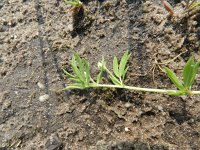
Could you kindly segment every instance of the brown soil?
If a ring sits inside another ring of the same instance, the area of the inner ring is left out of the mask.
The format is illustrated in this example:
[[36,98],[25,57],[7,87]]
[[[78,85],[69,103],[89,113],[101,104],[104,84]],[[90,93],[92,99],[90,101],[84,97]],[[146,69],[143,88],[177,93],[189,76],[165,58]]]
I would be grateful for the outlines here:
[[[181,76],[181,70],[190,55],[194,55],[196,59],[200,59],[199,51],[200,31],[200,9],[195,10],[191,16],[184,16],[182,4],[177,1],[171,2],[177,15],[171,18],[159,0],[142,1],[130,0],[109,0],[101,1],[94,0],[84,1],[83,9],[77,11],[77,14],[73,14],[69,7],[59,0],[33,0],[0,0],[0,106],[0,146],[25,150],[42,149],[54,150],[58,149],[69,150],[144,150],[148,149],[157,150],[200,150],[200,96],[184,97],[175,97],[161,94],[130,92],[126,90],[92,89],[81,91],[56,92],[66,86],[69,81],[65,78],[61,68],[69,69],[69,61],[74,52],[78,52],[83,57],[88,59],[92,67],[92,75],[97,75],[97,62],[103,55],[110,66],[114,55],[119,58],[128,49],[131,53],[130,66],[126,80],[126,84],[146,87],[169,88],[175,88],[170,82],[166,75],[161,72],[155,62],[162,62],[172,59],[182,52],[178,58],[167,64],[161,65],[161,67],[168,66]],[[199,75],[193,89],[199,90]],[[151,69],[156,66],[155,71]]]

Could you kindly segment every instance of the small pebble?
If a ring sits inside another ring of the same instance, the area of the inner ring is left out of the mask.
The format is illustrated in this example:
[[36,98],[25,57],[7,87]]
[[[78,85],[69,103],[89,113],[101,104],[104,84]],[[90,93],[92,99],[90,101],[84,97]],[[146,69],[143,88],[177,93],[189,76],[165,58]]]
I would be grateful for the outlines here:
[[37,83],[37,84],[40,89],[45,89],[44,83],[43,85],[41,82],[39,82]]
[[10,100],[7,100],[3,103],[2,110],[4,110],[10,107],[12,103]]
[[67,30],[70,32],[71,32],[75,29],[73,29],[73,24],[70,24],[67,26]]
[[158,110],[163,111],[163,107],[162,106],[158,106]]
[[131,130],[127,127],[125,127],[125,132],[129,132]]
[[128,108],[132,106],[132,104],[128,102],[126,104],[125,102],[125,107]]
[[39,101],[42,102],[43,102],[49,99],[49,95],[47,94],[43,95],[42,94],[39,98]]

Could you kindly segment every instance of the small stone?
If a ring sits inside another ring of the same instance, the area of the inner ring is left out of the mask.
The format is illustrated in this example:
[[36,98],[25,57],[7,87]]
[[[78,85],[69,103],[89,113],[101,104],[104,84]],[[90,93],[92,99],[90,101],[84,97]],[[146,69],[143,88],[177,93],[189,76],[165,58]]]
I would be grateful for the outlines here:
[[163,111],[163,107],[162,106],[158,106],[158,110]]
[[49,95],[47,94],[43,95],[42,94],[39,98],[39,101],[42,102],[43,102],[49,99]]
[[128,108],[129,108],[133,105],[131,103],[127,102],[126,104],[125,102],[125,107]]
[[2,107],[2,110],[4,110],[10,107],[12,103],[10,100],[5,100]]
[[45,89],[44,83],[43,85],[41,82],[39,82],[37,83],[37,84],[40,89]]
[[129,132],[131,130],[127,127],[125,127],[125,132]]
[[171,28],[165,28],[164,32],[168,34],[172,34],[173,33],[173,29]]
[[0,104],[4,102],[3,101],[9,93],[8,91],[2,91],[4,92],[0,92]]
[[61,141],[58,137],[58,134],[52,134],[45,144],[46,149],[49,150],[58,150],[62,148],[63,146],[62,142]]
[[70,24],[67,26],[67,30],[70,32],[71,32],[75,29],[73,29],[73,24]]
[[0,27],[0,32],[4,32],[8,30],[9,29],[5,26],[3,25],[1,26]]

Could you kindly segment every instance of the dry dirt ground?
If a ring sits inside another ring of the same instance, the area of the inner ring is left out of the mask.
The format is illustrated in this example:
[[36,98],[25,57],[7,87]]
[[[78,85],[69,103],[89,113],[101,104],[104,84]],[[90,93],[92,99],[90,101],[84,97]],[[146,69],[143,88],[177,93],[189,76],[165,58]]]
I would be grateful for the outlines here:
[[[190,55],[194,55],[196,59],[200,59],[199,43],[200,39],[200,12],[198,8],[188,16],[183,13],[183,4],[178,0],[170,1],[176,13],[176,17],[170,17],[159,0],[151,0],[147,1],[135,0],[84,0],[84,9],[77,14],[74,19],[69,7],[59,0],[0,0],[0,147],[8,147],[21,150],[91,150],[134,150],[200,150],[200,96],[184,97],[176,97],[159,94],[125,91],[127,90],[101,89],[92,89],[81,91],[75,91],[57,92],[69,83],[61,69],[65,68],[70,71],[69,61],[73,53],[77,52],[83,57],[88,59],[92,67],[92,75],[97,75],[97,62],[104,55],[110,68],[113,56],[119,57],[128,49],[131,54],[126,82],[127,84],[145,87],[170,88],[175,88],[170,82],[166,75],[159,70],[158,63],[177,58],[160,66],[168,66],[181,76],[181,70]],[[200,77],[198,74],[194,89],[200,91]]]

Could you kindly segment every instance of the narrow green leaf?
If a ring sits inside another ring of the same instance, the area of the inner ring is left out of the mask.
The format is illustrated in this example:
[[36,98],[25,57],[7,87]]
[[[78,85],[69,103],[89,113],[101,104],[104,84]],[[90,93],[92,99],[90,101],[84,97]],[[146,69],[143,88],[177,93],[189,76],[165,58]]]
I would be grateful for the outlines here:
[[98,84],[102,81],[102,77],[103,71],[100,71],[98,75],[97,76],[97,84]]
[[118,77],[120,77],[119,72],[119,68],[118,61],[116,57],[114,57],[113,62],[113,70],[114,74]]
[[76,63],[77,61],[77,66],[80,71],[80,72],[82,75],[83,77],[84,75],[84,59],[81,59],[79,55],[79,54],[75,53],[74,55]]
[[130,55],[128,51],[126,51],[122,57],[119,65],[119,74],[121,78],[123,74],[124,74],[126,66],[127,63],[129,58],[130,58]]
[[198,62],[193,66],[193,70],[191,79],[189,85],[190,88],[193,84],[198,70],[200,63],[200,61]]
[[189,88],[191,79],[193,75],[194,60],[194,57],[190,57],[190,58],[185,65],[183,71],[183,75],[184,87],[188,89]]
[[78,78],[84,83],[84,78],[80,71],[77,67],[76,60],[75,61],[75,56],[73,55],[71,63],[72,69]]
[[82,83],[80,79],[78,78],[72,78],[74,77],[70,78],[69,79],[76,82],[77,83]]
[[130,67],[127,67],[124,72],[122,76],[123,81],[124,80],[128,69]]
[[115,77],[111,75],[109,76],[112,82],[116,85],[121,85],[120,81]]
[[62,69],[65,74],[70,78],[74,78],[75,76],[69,73],[64,69]]
[[84,64],[84,68],[85,72],[84,73],[85,77],[85,81],[86,85],[89,85],[90,77],[90,69],[89,62],[88,62],[85,60],[83,60]]
[[183,90],[184,90],[184,87],[182,83],[178,78],[173,71],[166,67],[165,70],[165,71],[170,79],[176,86],[178,89]]

